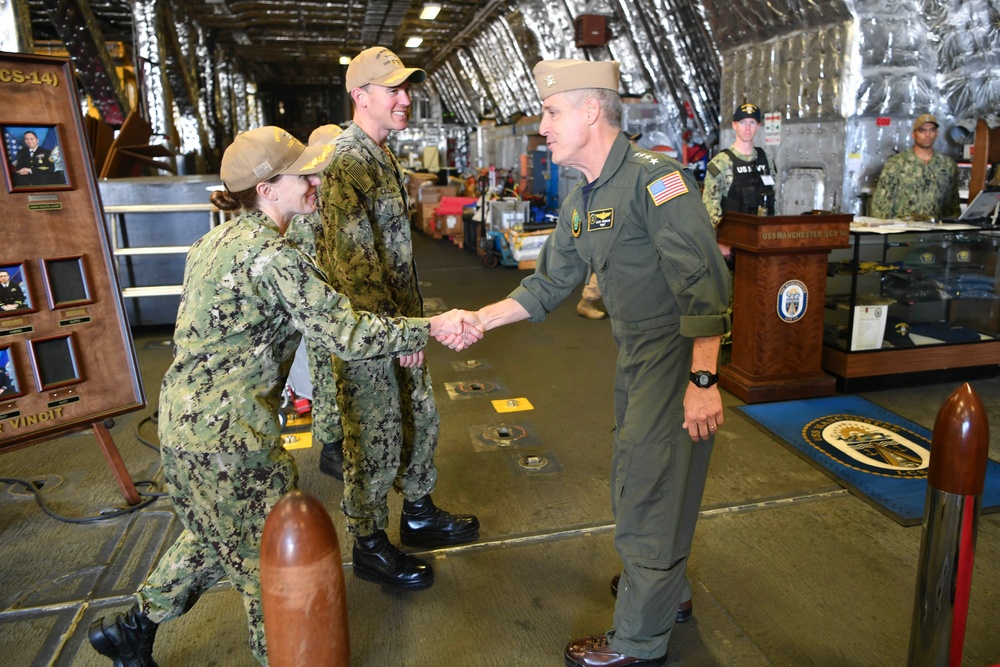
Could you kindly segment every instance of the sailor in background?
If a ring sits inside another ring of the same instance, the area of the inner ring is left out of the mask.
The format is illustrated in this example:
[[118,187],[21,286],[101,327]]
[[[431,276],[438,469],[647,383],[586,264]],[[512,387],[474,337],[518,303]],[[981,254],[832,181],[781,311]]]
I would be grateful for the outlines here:
[[871,215],[876,218],[895,219],[906,217],[933,218],[956,217],[960,214],[957,165],[952,159],[934,151],[933,146],[938,135],[939,124],[935,116],[924,113],[914,121],[912,133],[914,143],[912,149],[893,156],[887,160],[879,177],[871,205]]
[[[777,172],[773,159],[763,150],[754,146],[754,138],[761,125],[762,116],[759,108],[751,103],[744,103],[734,111],[732,126],[736,136],[732,145],[718,154],[709,162],[703,188],[702,198],[714,227],[718,227],[725,212],[730,211],[752,214],[764,212],[768,215],[775,215],[774,198],[775,176]],[[720,245],[720,249],[727,258],[731,252],[728,247]]]

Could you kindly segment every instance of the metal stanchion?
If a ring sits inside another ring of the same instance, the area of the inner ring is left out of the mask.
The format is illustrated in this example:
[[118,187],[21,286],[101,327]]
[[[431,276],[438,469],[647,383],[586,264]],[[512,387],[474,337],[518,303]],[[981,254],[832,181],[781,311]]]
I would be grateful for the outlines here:
[[911,630],[908,667],[960,667],[965,633],[979,515],[984,484],[989,441],[988,420],[982,402],[967,382],[952,394],[942,406],[936,418],[933,432],[921,550]]
[[327,511],[317,499],[296,489],[282,497],[266,519],[261,545],[261,589],[268,660],[271,667],[347,667],[350,660],[349,634],[342,562],[337,535]]

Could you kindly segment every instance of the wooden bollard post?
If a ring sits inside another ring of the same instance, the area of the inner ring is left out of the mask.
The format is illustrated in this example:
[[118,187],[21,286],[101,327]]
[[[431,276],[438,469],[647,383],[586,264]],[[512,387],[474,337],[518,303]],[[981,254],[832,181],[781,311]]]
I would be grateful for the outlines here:
[[349,632],[342,562],[337,535],[328,513],[317,499],[299,490],[293,490],[280,499],[266,519],[261,542],[261,591],[268,660],[271,667],[299,667],[306,665],[321,667],[347,667],[350,660]]
[[961,667],[977,532],[988,455],[989,431],[986,410],[970,385],[966,383],[950,395],[938,412],[933,432],[921,550],[911,630],[908,667]]

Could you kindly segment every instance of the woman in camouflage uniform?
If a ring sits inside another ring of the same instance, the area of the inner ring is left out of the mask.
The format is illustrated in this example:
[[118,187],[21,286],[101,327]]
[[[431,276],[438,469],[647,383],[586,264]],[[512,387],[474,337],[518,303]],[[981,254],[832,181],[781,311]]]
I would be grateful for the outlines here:
[[305,147],[281,128],[264,127],[241,134],[225,152],[220,173],[227,190],[214,192],[210,199],[220,210],[245,210],[195,243],[188,256],[175,336],[176,356],[164,379],[158,405],[164,478],[184,530],[137,592],[134,607],[112,619],[97,619],[90,628],[90,641],[97,651],[113,659],[116,666],[153,667],[152,646],[158,624],[187,612],[202,593],[226,576],[242,595],[249,620],[251,651],[262,664],[267,663],[260,597],[259,545],[266,515],[281,496],[295,487],[298,478],[294,460],[282,446],[277,409],[292,358],[302,334],[338,356],[351,359],[417,353],[432,334],[455,349],[463,348],[462,313],[455,311],[432,319],[389,317],[354,312],[348,300],[330,287],[316,265],[283,236],[293,216],[315,211],[318,173],[329,164],[332,146]]

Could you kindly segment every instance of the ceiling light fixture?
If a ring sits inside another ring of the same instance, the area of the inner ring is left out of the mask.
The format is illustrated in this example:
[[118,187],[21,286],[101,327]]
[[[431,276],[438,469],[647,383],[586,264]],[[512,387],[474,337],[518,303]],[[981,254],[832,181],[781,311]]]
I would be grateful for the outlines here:
[[422,20],[434,20],[438,15],[442,8],[441,4],[435,3],[425,3],[419,17]]
[[405,47],[408,48],[416,48],[420,46],[424,38],[418,37],[411,37],[406,40]]
[[339,64],[342,65],[349,65],[352,59],[350,57],[346,56],[340,56],[339,60]]

